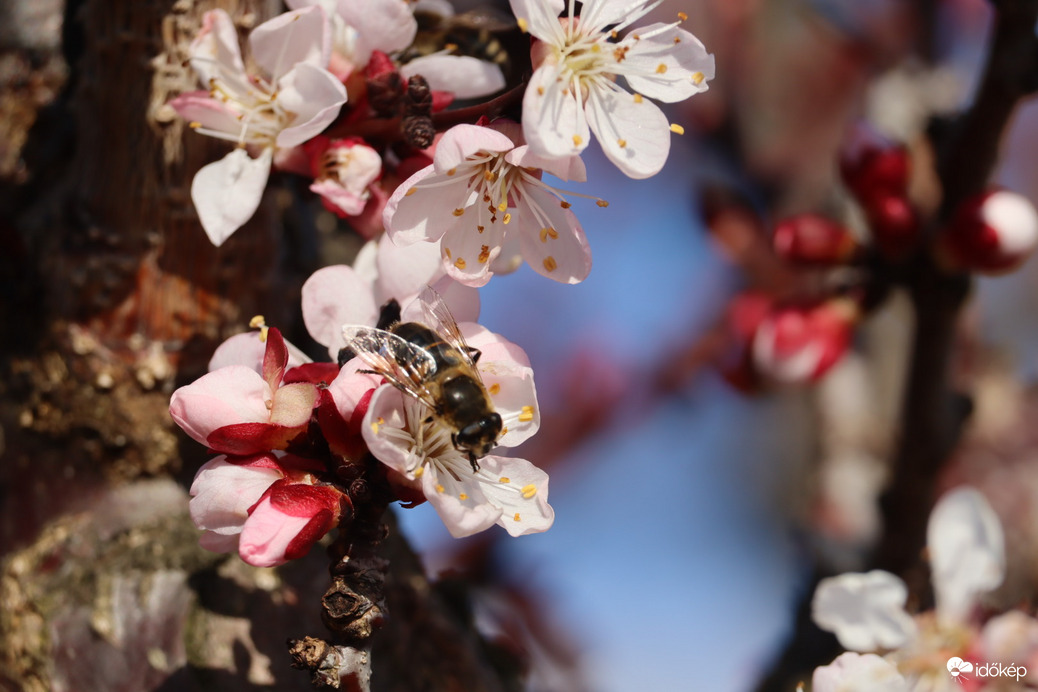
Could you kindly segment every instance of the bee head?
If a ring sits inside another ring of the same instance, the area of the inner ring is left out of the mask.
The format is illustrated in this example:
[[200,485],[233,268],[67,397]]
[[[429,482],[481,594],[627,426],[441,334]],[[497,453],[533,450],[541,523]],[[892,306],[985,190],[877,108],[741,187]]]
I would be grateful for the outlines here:
[[461,451],[469,452],[477,458],[485,457],[495,445],[503,427],[501,416],[495,412],[490,412],[478,420],[463,427],[453,437],[454,446]]

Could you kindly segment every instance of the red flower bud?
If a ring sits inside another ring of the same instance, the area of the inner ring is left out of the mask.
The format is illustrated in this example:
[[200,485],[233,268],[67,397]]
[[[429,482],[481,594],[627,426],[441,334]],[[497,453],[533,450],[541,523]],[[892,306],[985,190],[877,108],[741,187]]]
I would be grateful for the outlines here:
[[782,220],[775,228],[773,239],[773,246],[777,255],[791,263],[800,265],[831,266],[845,263],[851,259],[858,249],[858,243],[849,230],[827,218],[813,214],[801,214]]
[[840,167],[841,175],[846,185],[857,198],[863,202],[881,195],[891,195],[904,196],[907,190],[909,174],[909,158],[905,148],[886,139],[867,126],[859,126],[853,130],[843,146],[840,157]]
[[753,362],[758,371],[780,382],[801,383],[819,380],[843,355],[849,346],[853,325],[860,315],[857,306],[845,297],[810,306],[789,306],[777,308],[760,323],[752,341]]
[[1038,215],[1030,201],[1018,194],[1004,190],[989,190],[964,201],[957,209],[950,224],[938,238],[937,255],[946,266],[987,274],[1001,274],[1015,269],[1029,256],[1038,242]]
[[889,259],[898,260],[903,259],[918,247],[921,240],[920,225],[915,211],[905,196],[894,194],[880,194],[862,201],[875,245]]

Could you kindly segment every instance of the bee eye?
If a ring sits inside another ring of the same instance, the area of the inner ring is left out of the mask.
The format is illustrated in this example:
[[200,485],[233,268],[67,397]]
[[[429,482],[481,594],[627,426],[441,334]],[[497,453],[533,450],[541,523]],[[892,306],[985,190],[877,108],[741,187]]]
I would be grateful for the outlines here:
[[477,421],[463,427],[456,435],[456,439],[460,447],[467,449],[473,449],[480,448],[488,451],[496,441],[503,426],[502,420],[499,414],[495,412],[491,412]]

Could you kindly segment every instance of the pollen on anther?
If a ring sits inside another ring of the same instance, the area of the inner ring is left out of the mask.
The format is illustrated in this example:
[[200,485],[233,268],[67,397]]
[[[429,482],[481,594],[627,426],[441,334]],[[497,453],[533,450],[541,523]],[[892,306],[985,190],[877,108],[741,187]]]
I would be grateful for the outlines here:
[[451,168],[453,169],[449,169],[446,173],[448,176],[452,176],[456,174],[456,168]]
[[641,94],[635,93],[634,95],[634,99],[635,103],[641,103],[643,102],[643,98]]
[[680,135],[684,135],[684,129],[681,125],[675,124],[670,124],[670,130],[674,133]]
[[547,256],[543,261],[543,265],[546,271],[553,272],[558,267],[556,260],[551,256]]
[[413,187],[406,191],[404,196],[410,196],[414,194],[417,190],[417,187]]
[[507,208],[507,201],[501,201],[497,206],[498,211],[504,212]]
[[485,229],[485,226],[481,225],[477,225],[477,230],[479,233],[483,233]]
[[449,248],[444,247],[444,253],[447,258],[450,259],[452,258],[452,253]]
[[516,512],[513,517],[514,521],[518,522],[521,521],[520,513]]
[[529,405],[524,405],[518,418],[519,422],[528,422],[534,419],[534,411],[533,407]]
[[579,135],[573,135],[572,139],[574,146],[578,147],[581,146],[583,141],[581,136]]
[[466,266],[466,263],[463,257],[459,257],[454,261],[454,265],[460,270],[464,270]]
[[253,329],[258,328],[265,326],[265,319],[263,315],[254,315],[249,322],[248,326]]
[[384,417],[379,417],[376,421],[371,424],[371,428],[373,433],[378,434],[381,426],[385,423]]
[[663,63],[660,63],[655,70],[657,74],[663,74],[667,72],[667,65]]
[[444,486],[441,484],[437,484],[435,487],[436,491],[442,494],[445,490]]
[[706,79],[704,73],[698,71],[692,74],[691,78],[694,84],[698,86]]
[[193,121],[189,123],[189,127],[193,129],[197,129],[202,127],[202,123],[201,123],[197,121]]
[[685,21],[688,19],[688,15],[686,13],[678,11],[678,17],[680,21]]
[[521,31],[525,34],[528,30],[528,21],[524,18],[518,18],[517,23]]
[[626,140],[622,138],[620,138],[617,143],[620,148],[625,148],[627,144]]
[[424,468],[423,466],[419,466],[414,470],[413,474],[416,479],[421,477],[424,473]]
[[508,225],[511,220],[512,216],[510,213],[506,213],[503,217],[502,220],[503,224]]
[[542,242],[546,242],[549,237],[553,239],[558,239],[558,232],[554,228],[550,227],[546,227],[541,229],[540,234],[540,238]]
[[605,200],[599,199],[600,200],[596,200],[596,205],[601,208],[605,208],[609,206],[609,202]]
[[569,209],[572,205],[568,201],[562,200],[560,202],[560,207],[564,209]]
[[543,86],[539,86],[538,85],[537,90],[538,95],[544,95],[545,91],[544,87]]
[[528,484],[521,489],[521,494],[525,499],[529,499],[535,496],[537,492],[537,487],[533,484]]
[[679,44],[681,41],[679,37],[674,37],[673,41],[675,44]]
[[615,40],[619,36],[617,31],[613,29],[610,33],[610,37]]
[[499,482],[505,484],[510,483],[510,479],[511,478],[503,476],[499,478]]
[[489,246],[485,245],[481,245],[481,250],[478,256],[478,261],[485,264],[489,259]]
[[463,215],[464,213],[464,209],[462,208],[457,208],[452,212],[454,216],[459,217]]
[[460,493],[459,495],[459,499],[463,501],[467,500],[468,499],[468,495],[465,493]]
[[493,396],[499,393],[501,388],[499,383],[493,383],[488,389],[488,393]]

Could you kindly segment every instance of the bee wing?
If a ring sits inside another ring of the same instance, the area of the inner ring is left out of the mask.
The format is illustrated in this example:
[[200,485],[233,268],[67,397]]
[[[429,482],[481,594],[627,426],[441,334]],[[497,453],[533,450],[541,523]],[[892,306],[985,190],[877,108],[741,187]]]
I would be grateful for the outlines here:
[[397,388],[433,409],[437,408],[435,399],[425,385],[427,378],[436,371],[436,362],[432,355],[422,348],[411,343],[388,331],[363,326],[345,325],[342,330],[347,346],[372,370],[383,377]]
[[480,374],[473,357],[473,349],[467,345],[466,341],[449,309],[441,295],[435,289],[427,285],[419,296],[425,318],[425,324],[439,333],[452,346],[461,354],[476,375],[477,379],[481,380]]

